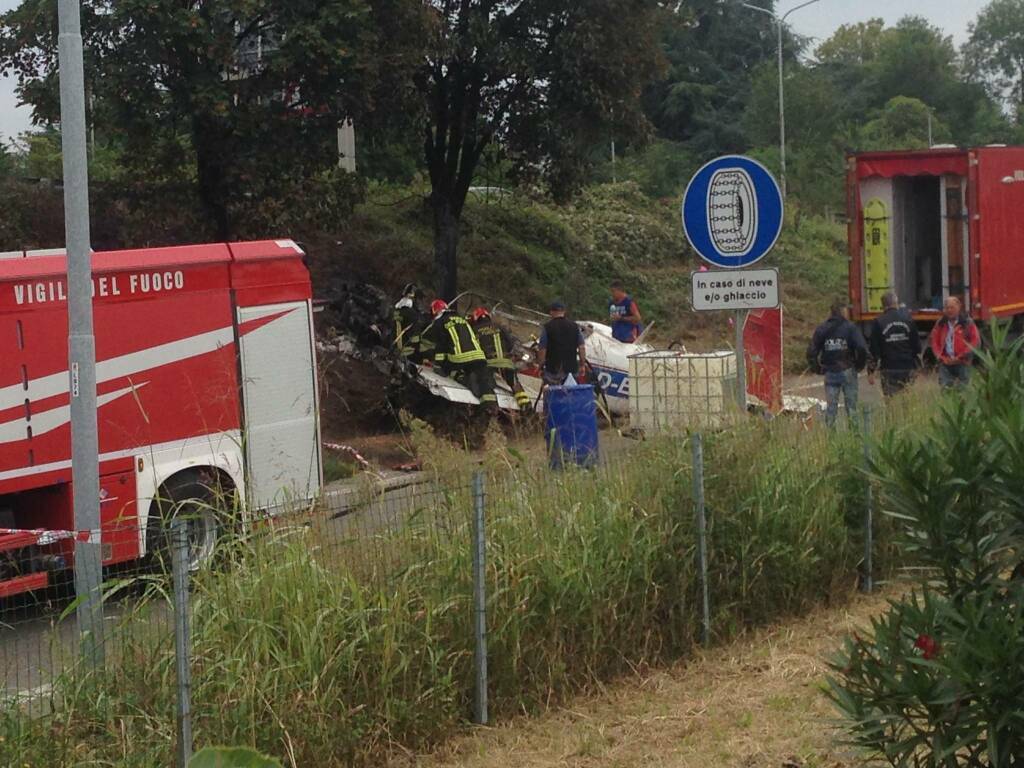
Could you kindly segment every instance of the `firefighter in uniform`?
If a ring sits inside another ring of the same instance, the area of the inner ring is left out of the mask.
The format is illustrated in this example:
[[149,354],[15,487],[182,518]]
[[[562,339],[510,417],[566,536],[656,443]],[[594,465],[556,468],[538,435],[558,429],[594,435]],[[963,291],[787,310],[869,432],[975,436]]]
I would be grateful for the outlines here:
[[431,304],[432,322],[428,333],[429,339],[434,345],[434,366],[440,373],[451,376],[464,385],[488,408],[497,408],[497,400],[494,390],[494,379],[479,341],[472,327],[466,319],[451,311],[447,303],[439,299]]
[[427,319],[419,303],[423,292],[414,284],[410,283],[404,287],[401,298],[394,306],[395,338],[395,345],[403,356],[414,362],[418,362],[426,357],[432,351],[422,335],[427,324]]
[[491,314],[486,308],[478,307],[471,314],[471,323],[486,357],[488,365],[492,372],[501,375],[513,392],[517,403],[521,410],[530,406],[530,399],[520,384],[515,363],[511,356],[514,343],[509,333],[502,327],[494,323]]

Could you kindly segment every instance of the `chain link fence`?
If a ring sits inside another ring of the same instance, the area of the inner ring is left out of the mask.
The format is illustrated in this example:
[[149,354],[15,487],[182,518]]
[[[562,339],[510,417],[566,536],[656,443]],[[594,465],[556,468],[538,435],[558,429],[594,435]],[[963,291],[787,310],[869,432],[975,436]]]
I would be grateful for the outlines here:
[[[887,562],[867,473],[873,426],[866,411],[860,426],[834,435],[797,421],[759,421],[717,432],[665,435],[634,442],[606,433],[600,467],[555,472],[512,451],[500,450],[469,475],[457,466],[383,478],[371,476],[329,487],[318,501],[251,519],[218,510],[215,546],[209,548],[207,511],[178,504],[155,536],[135,524],[103,530],[103,542],[156,542],[145,558],[104,569],[102,636],[78,636],[72,572],[63,568],[78,532],[52,532],[37,543],[38,557],[53,557],[48,586],[0,601],[0,665],[4,670],[3,709],[8,729],[49,718],[96,720],[73,738],[89,740],[96,756],[136,750],[146,754],[132,764],[185,764],[195,741],[238,739],[276,751],[296,766],[329,749],[322,765],[355,761],[386,744],[427,742],[441,725],[465,719],[475,722],[535,707],[590,681],[677,656],[696,644],[722,641],[748,625],[802,610],[857,581],[868,591]],[[0,763],[45,764],[28,753],[39,745],[20,737],[0,741]],[[333,706],[345,707],[337,728],[299,735],[293,723],[319,722]],[[65,759],[58,749],[48,765]]]

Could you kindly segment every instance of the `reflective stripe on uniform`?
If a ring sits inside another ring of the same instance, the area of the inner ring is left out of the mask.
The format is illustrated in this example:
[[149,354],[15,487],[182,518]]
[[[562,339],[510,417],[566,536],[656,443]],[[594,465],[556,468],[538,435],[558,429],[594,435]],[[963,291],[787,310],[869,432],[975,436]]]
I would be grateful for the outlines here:
[[406,332],[410,328],[403,327],[399,318],[396,318],[396,345],[403,355],[409,355],[413,353],[417,344],[419,343],[419,337],[415,335],[406,336]]
[[[515,365],[511,358],[507,357],[504,347],[500,328],[493,326],[488,326],[476,331],[481,345],[487,358],[488,367],[495,369],[514,369]],[[485,344],[485,339],[491,340],[491,344]]]
[[[461,364],[479,361],[485,361],[486,357],[470,327],[463,319],[456,316],[452,318],[446,323],[445,328],[449,335],[452,345],[452,351],[447,354],[447,360],[454,364]],[[459,326],[464,326],[469,335],[468,340],[471,344],[470,348],[464,350],[459,334]]]

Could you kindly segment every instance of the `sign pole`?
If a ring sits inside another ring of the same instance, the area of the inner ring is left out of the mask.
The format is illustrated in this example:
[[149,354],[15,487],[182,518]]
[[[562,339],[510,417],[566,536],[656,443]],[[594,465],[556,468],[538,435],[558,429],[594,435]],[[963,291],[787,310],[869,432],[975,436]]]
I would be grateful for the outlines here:
[[744,342],[744,328],[746,317],[746,310],[737,310],[735,316],[737,372],[737,400],[741,413],[745,413],[747,408],[745,351]]
[[95,345],[93,331],[91,249],[90,236],[84,72],[79,0],[58,0],[59,30],[59,70],[68,299],[70,416],[74,526],[77,531],[90,531],[88,540],[75,542],[74,569],[77,602],[76,614],[83,655],[96,667],[103,662],[102,558],[99,538],[100,516],[95,358]]

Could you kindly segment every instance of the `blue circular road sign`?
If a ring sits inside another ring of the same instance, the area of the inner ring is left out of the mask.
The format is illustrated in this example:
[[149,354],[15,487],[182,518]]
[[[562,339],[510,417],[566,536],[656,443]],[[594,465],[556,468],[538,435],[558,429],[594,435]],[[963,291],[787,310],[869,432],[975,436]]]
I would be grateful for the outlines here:
[[682,215],[684,232],[691,245],[705,261],[722,268],[741,268],[753,264],[765,256],[774,246],[780,234],[783,220],[783,201],[779,187],[772,175],[761,163],[744,156],[732,155],[718,158],[704,165],[690,181],[683,198]]

